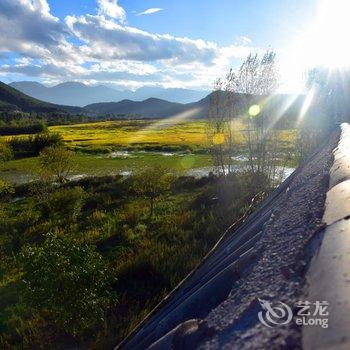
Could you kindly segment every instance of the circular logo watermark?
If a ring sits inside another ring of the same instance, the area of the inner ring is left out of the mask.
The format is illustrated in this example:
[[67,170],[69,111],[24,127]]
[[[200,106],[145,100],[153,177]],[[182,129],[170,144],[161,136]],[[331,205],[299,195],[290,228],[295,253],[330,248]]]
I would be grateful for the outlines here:
[[291,322],[293,317],[293,312],[291,308],[286,304],[280,301],[276,305],[272,305],[272,303],[266,300],[258,298],[258,299],[263,310],[258,313],[258,317],[261,323],[268,327],[273,327],[277,325],[282,325],[287,324]]

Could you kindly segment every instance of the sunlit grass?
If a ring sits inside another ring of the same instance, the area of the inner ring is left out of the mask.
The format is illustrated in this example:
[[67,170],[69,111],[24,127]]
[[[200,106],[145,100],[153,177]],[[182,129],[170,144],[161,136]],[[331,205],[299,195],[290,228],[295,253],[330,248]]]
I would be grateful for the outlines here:
[[[131,146],[140,147],[147,145],[152,145],[167,146],[171,145],[178,146],[187,146],[191,148],[207,148],[209,145],[207,133],[207,123],[204,121],[187,121],[174,124],[165,122],[149,121],[140,120],[138,121],[116,121],[89,123],[72,125],[52,126],[48,130],[61,134],[69,147],[89,147],[94,148],[107,147],[114,148]],[[235,132],[235,138],[239,144],[243,141],[241,133],[244,128],[243,124],[240,120],[236,120],[233,124],[233,128]]]
[[[180,174],[184,173],[190,169],[209,166],[212,164],[210,155],[206,154],[190,154],[184,155],[164,156],[155,154],[137,154],[132,158],[112,158],[105,156],[101,156],[80,154],[76,154],[74,158],[75,164],[72,175],[100,176],[109,175],[114,175],[125,172],[133,172],[148,166],[157,166],[161,165],[173,169]],[[0,177],[7,181],[17,183],[21,183],[37,177],[39,164],[37,158],[33,157],[30,158],[18,159],[0,163]]]
[[[170,122],[162,122],[159,126],[159,122],[150,120],[138,120],[136,121],[113,121],[53,126],[49,127],[50,132],[58,133],[62,136],[68,147],[80,149],[93,148],[99,149],[106,148],[110,150],[125,147],[137,147],[141,149],[147,145],[170,146],[187,146],[194,149],[199,148],[208,148],[210,144],[208,138],[208,130],[206,121],[186,121],[175,124]],[[244,141],[243,131],[245,128],[244,123],[238,119],[233,121],[232,128],[234,132],[233,136],[236,143],[240,146]],[[279,132],[281,141],[290,143],[294,141],[296,133],[294,130],[283,130]],[[0,139],[7,140],[13,136],[2,136]],[[19,135],[15,137],[24,137],[27,135]]]
[[112,121],[108,122],[89,123],[73,125],[55,126],[49,128],[50,131],[60,133],[69,146],[89,146],[93,147],[110,146],[122,146],[146,144],[174,145],[205,146],[207,143],[206,130],[206,123],[201,121],[191,122],[185,122],[177,124],[164,124],[160,127],[152,127],[152,121]]
[[[138,120],[136,121],[113,121],[53,126],[49,127],[49,131],[59,133],[68,147],[76,151],[85,151],[76,153],[75,159],[76,165],[73,173],[93,176],[112,175],[119,173],[134,171],[145,166],[154,165],[163,165],[181,173],[194,168],[212,166],[212,160],[209,152],[210,144],[208,137],[208,129],[206,121],[187,121],[174,124],[169,121],[162,121]],[[25,158],[13,160],[0,164],[0,176],[9,182],[24,182],[36,175],[38,164],[37,158]],[[284,153],[293,147],[296,137],[296,130],[281,130],[277,131],[280,142],[280,151]],[[242,154],[246,151],[243,146],[245,139],[244,133],[245,125],[241,120],[235,120],[232,124],[234,141]],[[125,147],[133,151],[129,157],[110,157],[109,152]],[[154,151],[173,152],[170,156]],[[143,150],[151,150],[156,147],[151,153],[147,152],[142,153]],[[14,136],[17,137],[26,137],[26,135]],[[2,137],[3,140],[10,137]]]
[[280,141],[291,144],[295,142],[297,134],[297,131],[295,130],[281,130],[279,133],[279,137]]

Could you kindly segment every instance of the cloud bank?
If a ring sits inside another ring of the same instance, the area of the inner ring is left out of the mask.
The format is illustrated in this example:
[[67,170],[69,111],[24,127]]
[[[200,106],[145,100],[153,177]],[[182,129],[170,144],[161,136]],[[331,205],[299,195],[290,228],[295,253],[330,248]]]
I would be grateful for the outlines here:
[[[61,20],[53,15],[46,0],[0,0],[0,77],[10,75],[34,77],[46,82],[58,82],[70,80],[82,81],[88,83],[100,82],[135,88],[144,85],[170,87],[208,88],[216,77],[231,64],[232,59],[245,57],[253,48],[249,46],[250,42],[246,40],[234,45],[219,47],[216,43],[203,40],[149,32],[127,25],[126,11],[119,5],[117,0],[97,0],[96,14],[71,15]],[[146,15],[159,12],[161,8],[150,8],[139,14]]]

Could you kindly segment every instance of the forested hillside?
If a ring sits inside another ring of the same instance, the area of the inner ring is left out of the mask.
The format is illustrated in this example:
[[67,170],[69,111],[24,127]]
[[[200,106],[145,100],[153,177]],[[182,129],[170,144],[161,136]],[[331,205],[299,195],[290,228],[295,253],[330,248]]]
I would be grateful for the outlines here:
[[78,107],[70,106],[57,105],[41,101],[26,95],[19,91],[0,81],[0,112],[11,112],[18,111],[22,112],[51,113],[75,113],[77,114],[85,112],[82,108]]

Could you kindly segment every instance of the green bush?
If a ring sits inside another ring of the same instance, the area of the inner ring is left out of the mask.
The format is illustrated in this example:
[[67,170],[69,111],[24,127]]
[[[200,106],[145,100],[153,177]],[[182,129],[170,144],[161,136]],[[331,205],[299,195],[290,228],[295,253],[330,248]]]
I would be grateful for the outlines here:
[[24,121],[12,122],[8,124],[2,125],[0,125],[0,135],[11,135],[30,134],[34,134],[47,131],[47,127],[44,121],[38,120],[40,121],[31,121],[27,120],[29,121]]
[[25,286],[24,299],[27,304],[35,309],[48,311],[52,315],[57,325],[73,336],[79,336],[83,332],[103,322],[106,310],[117,300],[115,294],[110,291],[110,285],[114,279],[108,269],[101,255],[95,252],[93,248],[70,237],[56,234],[48,234],[42,246],[38,247],[27,247],[22,254],[23,280]]
[[[176,178],[164,168],[145,168],[134,176],[126,177],[119,176],[93,177],[62,184],[39,183],[29,186],[16,187],[16,194],[8,196],[2,203],[3,207],[0,223],[3,234],[0,240],[0,258],[3,278],[0,282],[0,299],[8,311],[12,306],[13,318],[0,308],[0,332],[4,333],[10,348],[88,348],[100,349],[112,348],[144,318],[149,311],[197,265],[230,224],[236,221],[246,210],[256,192],[265,188],[265,178],[256,174],[242,173],[233,174],[225,178],[209,177],[198,179],[183,176]],[[10,294],[9,289],[23,301],[23,308],[18,307],[17,301],[4,299],[5,294]],[[118,303],[109,308],[116,298],[110,291],[111,286],[118,295]],[[116,270],[107,271],[106,262]],[[18,201],[12,202],[14,196],[24,197]],[[154,206],[153,216],[149,216],[152,202]],[[7,329],[1,328],[1,317]],[[62,232],[48,235],[47,232]]]
[[13,158],[13,153],[11,148],[8,144],[4,142],[0,142],[0,162],[3,161],[7,161]]
[[54,145],[45,148],[41,151],[39,156],[40,172],[42,177],[45,178],[51,179],[53,178],[60,183],[66,182],[68,177],[71,173],[74,166],[73,158],[74,156],[73,152],[70,151],[63,147],[59,145]]
[[62,138],[59,134],[53,133],[44,132],[39,134],[33,135],[28,136],[30,137],[14,137],[9,141],[9,145],[12,149],[15,157],[18,158],[35,156],[39,154],[44,148],[51,146],[59,146],[63,144]]
[[42,212],[44,217],[57,219],[61,219],[65,221],[70,221],[75,220],[80,213],[82,206],[84,202],[85,194],[84,190],[80,187],[75,187],[73,188],[64,188],[58,189],[51,194],[46,200],[41,203]]
[[133,187],[136,193],[143,197],[148,201],[149,205],[149,217],[153,216],[155,202],[162,196],[166,194],[170,189],[175,180],[174,174],[168,169],[159,165],[154,167],[147,167],[143,169],[134,176],[133,183]]

